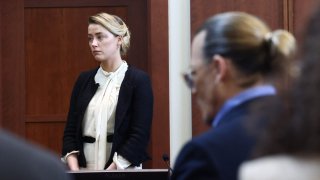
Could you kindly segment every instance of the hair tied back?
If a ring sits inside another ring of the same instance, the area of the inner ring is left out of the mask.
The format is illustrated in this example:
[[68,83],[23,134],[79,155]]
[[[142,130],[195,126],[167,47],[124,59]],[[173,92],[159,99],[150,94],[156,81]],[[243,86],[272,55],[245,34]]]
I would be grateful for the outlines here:
[[273,36],[275,35],[271,32],[269,32],[265,34],[264,37],[264,41],[267,46],[267,55],[268,53],[270,58],[271,57],[275,55],[276,51],[276,49],[274,40]]

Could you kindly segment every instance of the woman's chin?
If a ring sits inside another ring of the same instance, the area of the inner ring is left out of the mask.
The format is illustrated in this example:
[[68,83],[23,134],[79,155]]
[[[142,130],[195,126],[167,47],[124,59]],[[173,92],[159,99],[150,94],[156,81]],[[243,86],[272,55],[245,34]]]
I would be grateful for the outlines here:
[[102,63],[100,62],[106,61],[104,59],[98,56],[96,56],[94,57],[96,61]]

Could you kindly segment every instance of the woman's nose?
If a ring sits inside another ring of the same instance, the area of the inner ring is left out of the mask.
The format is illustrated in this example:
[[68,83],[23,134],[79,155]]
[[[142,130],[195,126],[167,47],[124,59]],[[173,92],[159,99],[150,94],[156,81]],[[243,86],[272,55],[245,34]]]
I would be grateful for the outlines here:
[[97,38],[93,38],[91,44],[91,46],[96,47],[98,43],[96,39]]

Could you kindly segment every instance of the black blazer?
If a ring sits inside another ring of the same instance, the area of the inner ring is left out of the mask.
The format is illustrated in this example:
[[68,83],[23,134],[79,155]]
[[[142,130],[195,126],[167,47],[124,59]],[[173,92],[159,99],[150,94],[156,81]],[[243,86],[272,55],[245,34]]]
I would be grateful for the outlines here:
[[[148,158],[146,151],[149,140],[152,119],[153,107],[153,97],[150,79],[146,73],[131,66],[129,66],[121,85],[116,109],[115,120],[115,126],[111,154],[106,166],[107,168],[112,162],[112,158],[115,152],[116,152],[125,158],[135,166],[137,166]],[[86,161],[83,150],[82,131],[82,123],[85,111],[90,101],[94,95],[99,85],[95,83],[94,78],[98,68],[93,70],[81,73],[76,82],[71,96],[69,112],[63,138],[62,156],[74,150],[80,150],[78,157],[79,166],[86,167]]]
[[280,111],[280,104],[275,96],[266,96],[251,100],[233,109],[224,116],[218,127],[211,129],[205,133],[193,139],[184,146],[177,159],[175,164],[171,178],[173,180],[189,180],[197,179],[201,180],[205,179],[216,180],[236,180],[239,166],[244,161],[250,158],[250,155],[256,143],[256,138],[262,133],[264,128],[268,122],[275,117],[276,111]]

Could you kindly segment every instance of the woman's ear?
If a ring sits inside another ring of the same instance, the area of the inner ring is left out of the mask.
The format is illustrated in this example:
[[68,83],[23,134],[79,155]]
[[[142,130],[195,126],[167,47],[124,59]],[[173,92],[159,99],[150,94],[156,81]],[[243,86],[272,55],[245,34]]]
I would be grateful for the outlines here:
[[122,36],[118,36],[118,46],[120,46],[122,44],[123,38]]

